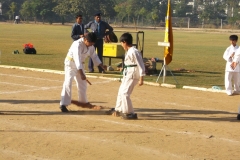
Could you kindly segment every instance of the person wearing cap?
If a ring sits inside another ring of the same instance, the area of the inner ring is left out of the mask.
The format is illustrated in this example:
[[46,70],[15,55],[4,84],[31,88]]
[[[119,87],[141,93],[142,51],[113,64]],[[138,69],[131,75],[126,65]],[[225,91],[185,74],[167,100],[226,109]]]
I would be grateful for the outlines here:
[[74,41],[79,39],[83,37],[85,32],[84,25],[82,22],[82,16],[83,15],[79,14],[77,15],[76,16],[76,23],[73,24],[72,28],[71,37],[73,40]]
[[85,59],[89,56],[93,59],[94,64],[103,68],[102,62],[99,59],[97,55],[93,46],[97,39],[97,37],[95,33],[89,33],[83,37],[73,42],[68,52],[64,62],[65,66],[64,70],[65,72],[65,78],[61,94],[60,109],[63,112],[68,112],[67,106],[71,104],[72,86],[72,82],[74,78],[75,80],[77,85],[78,95],[78,102],[84,105],[85,106],[87,106],[92,105],[88,102],[86,93],[87,89],[87,81],[84,69],[84,63]]
[[[101,13],[97,13],[93,16],[95,16],[95,20],[94,21],[90,21],[89,23],[85,25],[86,32],[89,32],[88,29],[91,29],[91,31],[97,34],[97,40],[94,46],[97,51],[98,56],[101,61],[102,61],[103,51],[103,39],[105,35],[107,30],[112,33],[113,29],[107,22],[101,20]],[[94,66],[91,58],[89,59],[88,68],[90,73],[93,72],[94,72]],[[100,67],[98,67],[100,73],[104,72],[104,70]]]

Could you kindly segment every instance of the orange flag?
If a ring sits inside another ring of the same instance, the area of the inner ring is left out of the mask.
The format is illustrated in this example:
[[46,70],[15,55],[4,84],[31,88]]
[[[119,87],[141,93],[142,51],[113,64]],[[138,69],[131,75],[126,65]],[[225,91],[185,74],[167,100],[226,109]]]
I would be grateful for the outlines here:
[[171,6],[170,0],[168,0],[168,6],[166,19],[165,30],[165,35],[164,42],[167,42],[171,45],[168,47],[164,47],[164,56],[166,65],[167,65],[172,61],[173,51],[173,37],[172,28],[171,13],[171,8],[170,4]]

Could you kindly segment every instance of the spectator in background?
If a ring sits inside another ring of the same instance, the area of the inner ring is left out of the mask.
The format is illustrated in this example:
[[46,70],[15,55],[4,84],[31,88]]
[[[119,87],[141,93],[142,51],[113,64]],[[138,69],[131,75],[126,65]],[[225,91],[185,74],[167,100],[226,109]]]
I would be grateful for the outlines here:
[[[108,23],[101,20],[101,13],[97,13],[93,16],[95,16],[95,20],[94,21],[90,21],[89,23],[85,25],[86,32],[88,32],[87,29],[91,29],[91,31],[97,34],[97,40],[94,46],[97,51],[98,56],[100,60],[101,61],[102,61],[103,51],[103,39],[106,33],[106,30],[110,30],[108,31],[111,32],[113,31],[113,29]],[[92,61],[91,58],[89,59],[88,68],[90,73],[94,72],[94,66]],[[100,67],[98,67],[100,73],[104,72],[104,70]]]
[[16,16],[15,17],[15,23],[17,23],[17,25],[20,21],[20,16],[18,15]]
[[76,23],[73,24],[72,28],[71,37],[74,41],[79,39],[83,37],[85,32],[84,31],[84,24],[82,22],[82,15],[78,14],[77,16],[76,14]]
[[227,95],[231,96],[234,92],[233,91],[232,85],[234,85],[234,90],[238,93],[240,92],[239,83],[239,74],[240,70],[239,66],[233,66],[232,63],[237,55],[235,54],[240,46],[237,45],[238,37],[237,35],[232,35],[229,37],[230,43],[231,45],[226,49],[223,55],[223,57],[226,61],[225,76],[225,86]]

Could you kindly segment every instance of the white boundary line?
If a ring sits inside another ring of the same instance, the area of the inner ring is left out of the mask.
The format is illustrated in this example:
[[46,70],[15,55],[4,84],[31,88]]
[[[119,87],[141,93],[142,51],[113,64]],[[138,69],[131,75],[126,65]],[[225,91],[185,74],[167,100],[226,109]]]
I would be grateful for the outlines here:
[[38,89],[33,89],[29,90],[31,89],[25,90],[14,91],[6,92],[0,92],[0,94],[12,94],[24,92],[30,92],[42,90],[48,90],[55,89],[63,87],[61,86],[47,87],[36,87],[38,86],[34,87]]
[[[31,68],[15,66],[1,65],[0,64],[0,68],[4,68],[15,69],[27,70],[41,72],[51,73],[58,74],[64,74],[64,71],[51,70],[47,69],[43,69]],[[195,87],[191,86],[183,86],[183,89],[189,89],[201,91],[205,91],[219,93],[225,93],[225,90],[218,90],[210,88]],[[168,84],[165,83],[163,84],[156,83],[152,82],[148,82],[144,81],[144,84],[152,86],[160,86],[170,88],[176,88],[176,85]],[[106,79],[114,81],[119,81],[119,78],[111,78],[99,76],[87,75],[85,76],[92,78]]]
[[6,82],[0,82],[0,84],[14,85],[17,86],[32,87],[33,88],[39,87],[40,86],[35,86],[27,85],[19,84]]
[[40,80],[49,81],[62,82],[64,82],[59,80],[54,80],[42,78],[31,77],[23,76],[14,75],[6,74],[1,74],[0,72],[0,77],[2,75],[6,76],[15,77],[22,78],[27,79],[25,78],[31,79]]

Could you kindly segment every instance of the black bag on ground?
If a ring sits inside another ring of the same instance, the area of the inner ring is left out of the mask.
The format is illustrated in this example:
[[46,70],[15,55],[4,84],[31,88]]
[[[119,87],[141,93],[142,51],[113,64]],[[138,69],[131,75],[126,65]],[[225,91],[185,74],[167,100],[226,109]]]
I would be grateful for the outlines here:
[[36,54],[36,52],[35,48],[33,48],[25,47],[23,50],[24,53],[27,54]]

